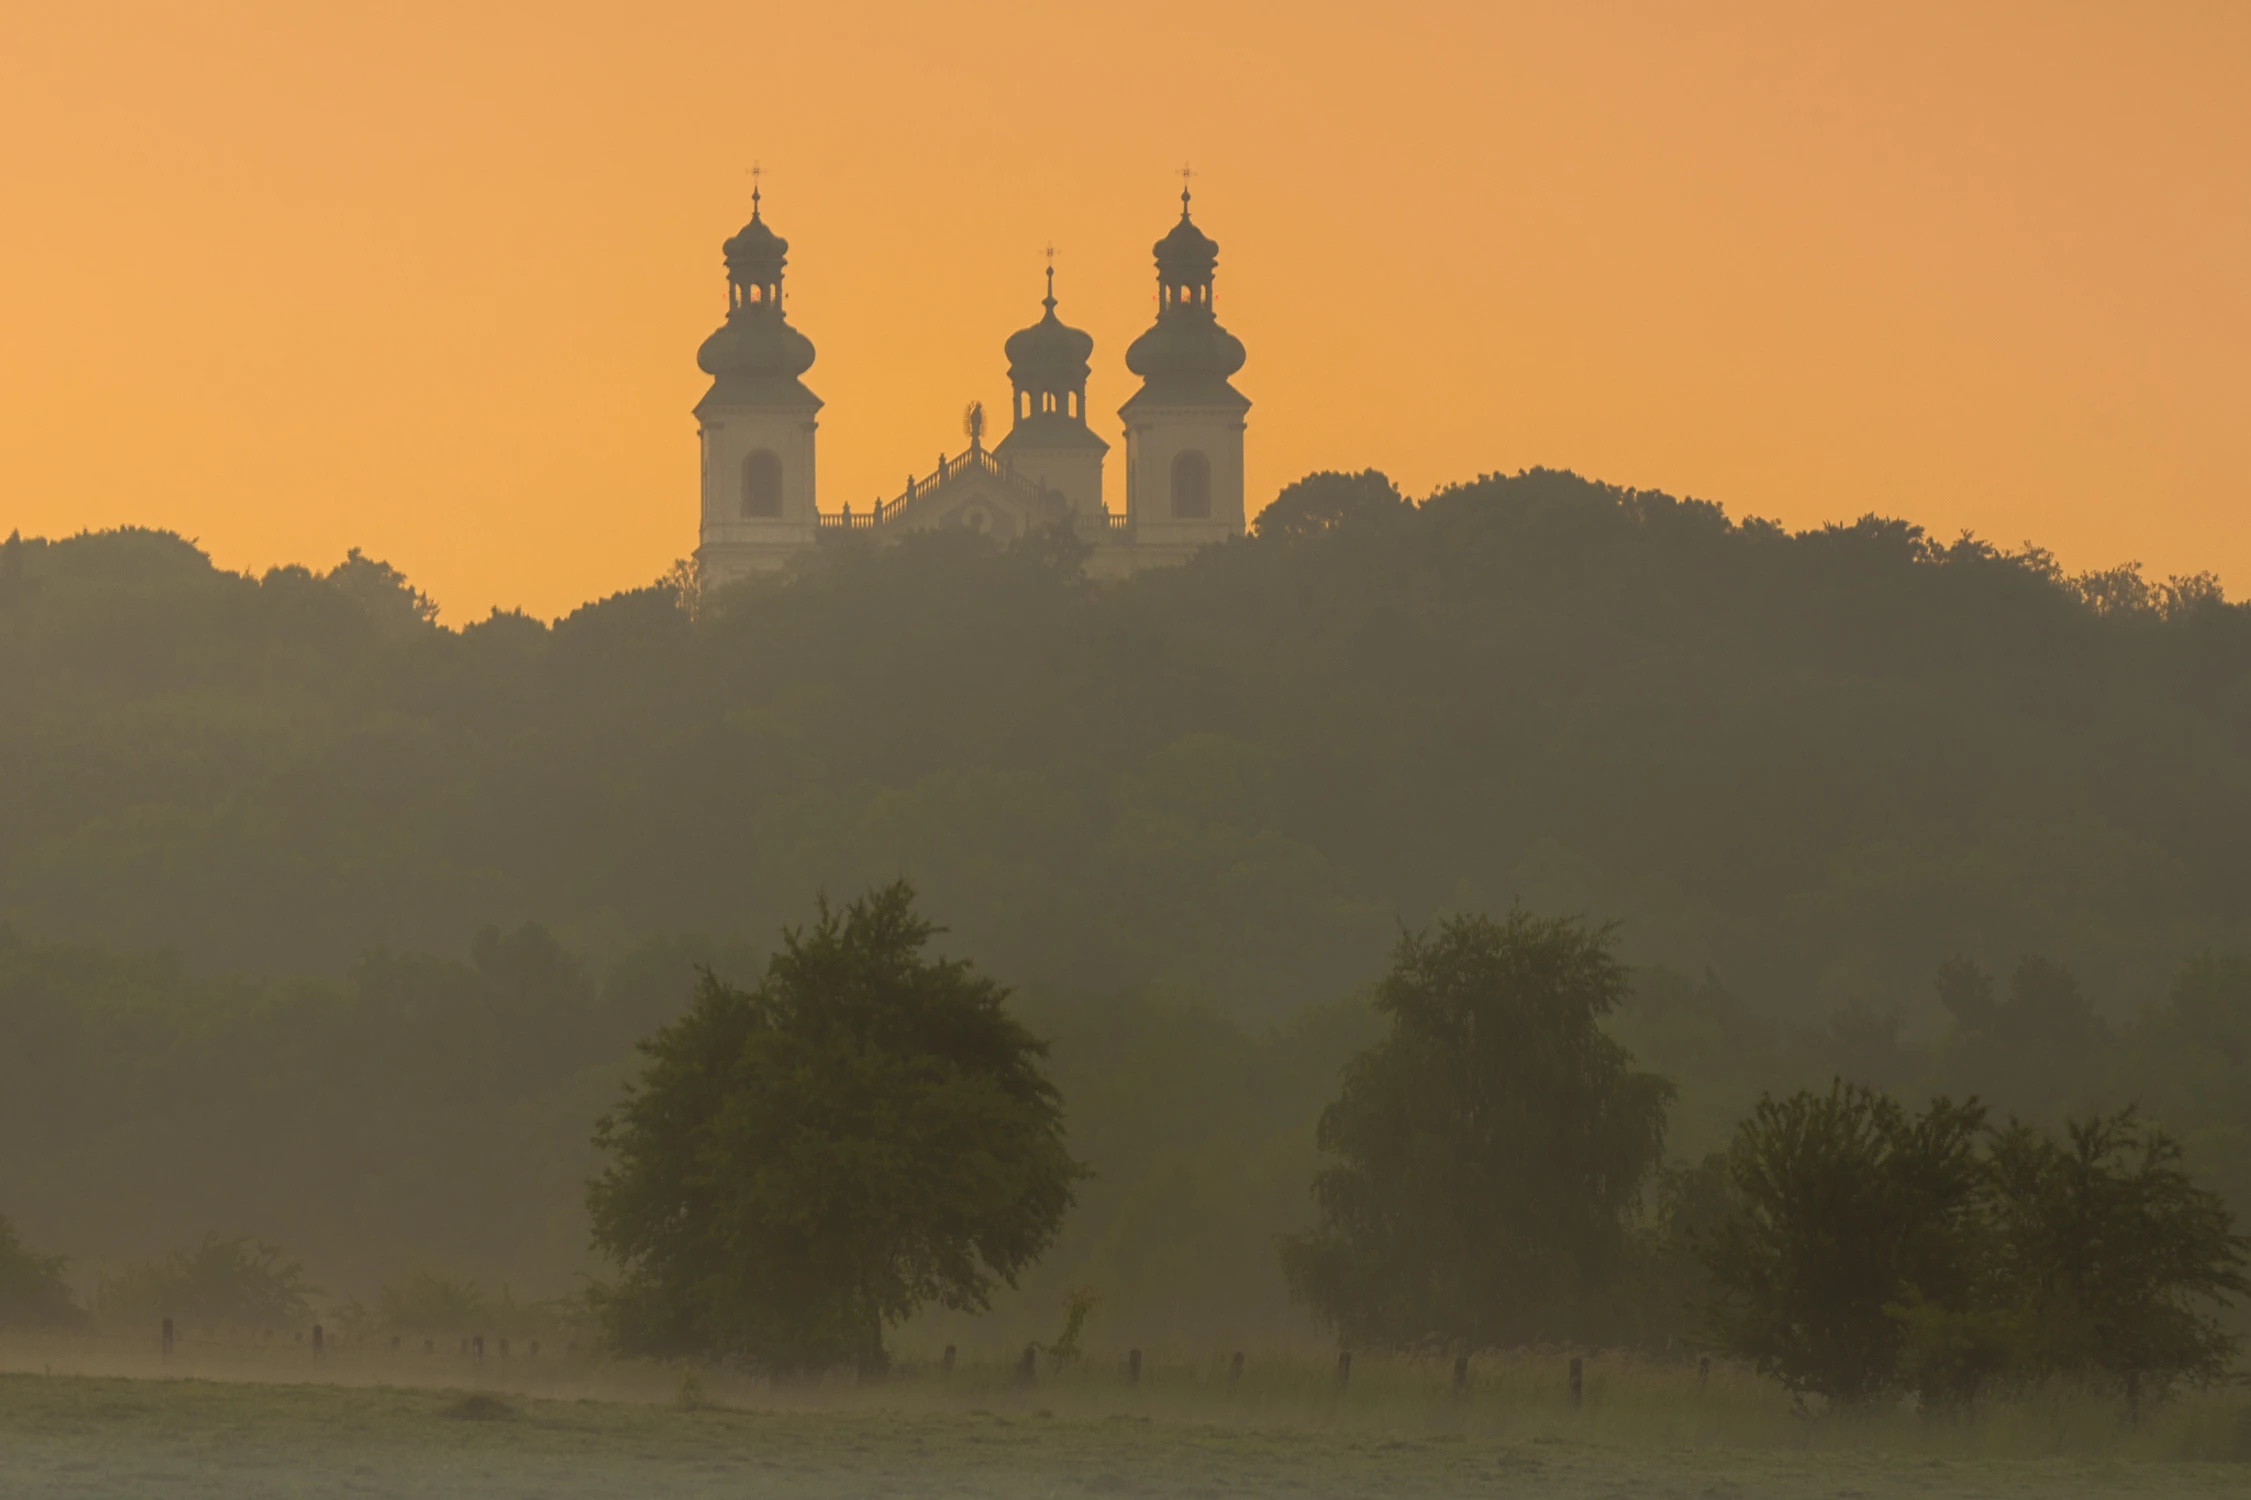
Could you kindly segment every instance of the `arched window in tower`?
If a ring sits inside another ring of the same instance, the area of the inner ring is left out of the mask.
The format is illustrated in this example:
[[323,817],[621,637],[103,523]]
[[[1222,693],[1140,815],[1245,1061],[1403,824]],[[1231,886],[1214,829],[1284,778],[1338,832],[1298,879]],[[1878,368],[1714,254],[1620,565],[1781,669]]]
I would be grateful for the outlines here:
[[1173,461],[1171,475],[1172,516],[1177,519],[1204,519],[1209,517],[1211,509],[1210,468],[1207,458],[1200,451],[1187,450],[1178,454]]
[[749,455],[743,464],[742,513],[747,518],[778,518],[782,513],[782,466],[779,457],[772,450],[760,449]]

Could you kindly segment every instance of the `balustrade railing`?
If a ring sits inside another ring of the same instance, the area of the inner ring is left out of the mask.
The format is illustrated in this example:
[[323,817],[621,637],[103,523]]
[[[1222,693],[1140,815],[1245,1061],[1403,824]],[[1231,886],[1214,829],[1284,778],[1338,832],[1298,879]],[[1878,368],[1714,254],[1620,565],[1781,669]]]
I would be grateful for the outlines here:
[[[849,506],[838,512],[819,512],[816,521],[821,529],[853,530],[874,529],[893,523],[910,506],[954,480],[973,471],[981,472],[1029,500],[1037,501],[1044,492],[1038,482],[1017,474],[1013,468],[979,447],[974,447],[951,458],[941,455],[936,471],[923,478],[908,477],[905,490],[891,501],[878,501],[865,511],[856,511]],[[1113,517],[1110,528],[1117,529],[1120,518]]]

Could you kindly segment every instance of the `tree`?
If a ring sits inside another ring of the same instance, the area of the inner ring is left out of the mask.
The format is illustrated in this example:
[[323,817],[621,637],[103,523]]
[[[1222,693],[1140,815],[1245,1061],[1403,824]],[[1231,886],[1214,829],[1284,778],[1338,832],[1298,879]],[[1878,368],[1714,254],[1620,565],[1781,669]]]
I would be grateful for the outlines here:
[[1314,1179],[1319,1227],[1284,1242],[1284,1264],[1293,1292],[1354,1342],[1399,1345],[1432,1338],[1479,1348],[1568,1335],[1619,1269],[1629,1213],[1661,1152],[1670,1083],[1632,1069],[1629,1055],[1599,1025],[1627,989],[1608,928],[1589,929],[1573,919],[1539,920],[1517,909],[1502,923],[1476,915],[1448,919],[1433,936],[1403,935],[1377,999],[1391,1032],[1349,1063],[1340,1095],[1320,1116],[1318,1145],[1338,1159]]
[[923,956],[937,930],[915,913],[912,888],[901,881],[863,895],[839,914],[823,899],[811,928],[788,930],[760,985],[744,992],[704,975],[689,1014],[641,1044],[648,1064],[617,1110],[598,1124],[595,1141],[615,1159],[588,1192],[595,1245],[621,1267],[617,1282],[595,1293],[608,1335],[620,1350],[740,1358],[785,1374],[850,1360],[867,1372],[885,1367],[884,1330],[932,1301],[954,1310],[984,1310],[996,1282],[1010,1283],[1051,1243],[1083,1171],[1066,1153],[1061,1098],[1046,1076],[1046,1048],[1008,1014],[1005,990],[964,963]]
[[300,1321],[309,1314],[309,1297],[319,1290],[307,1284],[301,1264],[285,1259],[282,1247],[249,1237],[223,1238],[213,1231],[194,1249],[173,1251],[164,1261],[136,1266],[103,1278],[99,1295],[102,1315],[144,1322],[170,1317],[193,1324],[268,1328]]
[[1410,508],[1391,480],[1379,471],[1371,469],[1355,474],[1320,471],[1285,487],[1251,522],[1255,537],[1269,541],[1298,541],[1350,525],[1379,522]]
[[409,583],[405,575],[384,561],[367,557],[356,547],[349,550],[346,559],[328,574],[325,581],[360,605],[393,636],[413,636],[435,623],[439,605]]
[[2251,1289],[2244,1276],[2249,1242],[2234,1232],[2232,1216],[2218,1195],[2196,1185],[2182,1168],[2183,1149],[2171,1135],[2127,1111],[2066,1125],[2062,1142],[2018,1122],[1996,1137],[1991,1154],[1997,1185],[1997,1290],[2022,1317],[2017,1369],[2029,1377],[2060,1373],[2099,1376],[2137,1389],[2146,1377],[2161,1386],[2178,1379],[2211,1379],[2227,1371],[2238,1344],[2211,1312]]
[[1917,1117],[1875,1090],[1839,1081],[1824,1096],[1802,1091],[1784,1100],[1764,1098],[1738,1129],[1727,1159],[1732,1208],[1718,1228],[1702,1235],[1699,1250],[1713,1288],[1705,1319],[1719,1346],[1797,1389],[1848,1401],[1865,1400],[1895,1386],[1907,1348],[1910,1310],[1962,1315],[1973,1308],[1988,1180],[1976,1153],[1985,1113],[1978,1103],[1936,1100]]
[[0,1329],[38,1329],[71,1326],[83,1321],[85,1315],[74,1303],[63,1275],[68,1263],[63,1257],[38,1254],[24,1247],[11,1221],[0,1215]]

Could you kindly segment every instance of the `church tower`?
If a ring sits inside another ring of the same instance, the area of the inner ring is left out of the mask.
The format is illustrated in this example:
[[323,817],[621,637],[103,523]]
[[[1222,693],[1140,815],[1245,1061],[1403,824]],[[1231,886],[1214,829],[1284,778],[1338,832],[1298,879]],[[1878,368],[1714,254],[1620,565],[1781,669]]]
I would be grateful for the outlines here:
[[1044,315],[1039,322],[1012,335],[1004,345],[1013,392],[1011,429],[993,454],[1017,474],[1060,496],[1078,528],[1093,542],[1106,541],[1107,525],[1101,494],[1101,471],[1108,445],[1087,426],[1085,401],[1093,341],[1088,334],[1065,325],[1056,317],[1052,265],[1048,268]]
[[788,243],[764,224],[754,190],[752,221],[722,247],[728,276],[728,311],[725,323],[705,341],[698,352],[698,364],[714,383],[695,408],[702,453],[700,544],[695,555],[707,584],[723,584],[753,572],[772,571],[815,543],[818,523],[814,469],[816,417],[822,403],[799,379],[816,358],[812,342],[786,322],[782,286]]
[[1180,220],[1154,248],[1159,280],[1159,310],[1155,324],[1128,347],[1127,365],[1144,384],[1119,411],[1126,424],[1128,521],[1135,549],[1157,562],[1164,553],[1182,556],[1205,544],[1244,533],[1243,435],[1249,402],[1228,381],[1246,360],[1244,346],[1217,323],[1212,295],[1218,246],[1192,223],[1185,187]]

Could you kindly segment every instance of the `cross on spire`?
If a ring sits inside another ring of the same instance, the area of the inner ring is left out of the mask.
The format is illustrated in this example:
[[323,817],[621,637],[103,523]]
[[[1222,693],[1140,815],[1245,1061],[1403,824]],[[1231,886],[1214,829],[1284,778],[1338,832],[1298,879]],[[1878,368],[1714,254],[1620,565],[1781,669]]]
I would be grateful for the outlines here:
[[1184,218],[1187,214],[1191,195],[1190,190],[1191,180],[1195,174],[1191,166],[1185,163],[1180,170],[1180,175],[1183,181],[1183,190],[1181,196]]
[[1045,247],[1044,254],[1047,264],[1045,269],[1046,281],[1046,295],[1044,305],[1051,310],[1055,304],[1053,293],[1054,261],[1056,250],[1051,240]]
[[759,179],[762,175],[762,166],[754,161],[754,165],[748,170],[748,174],[753,178],[753,216],[755,220],[759,215],[759,207],[761,195]]

